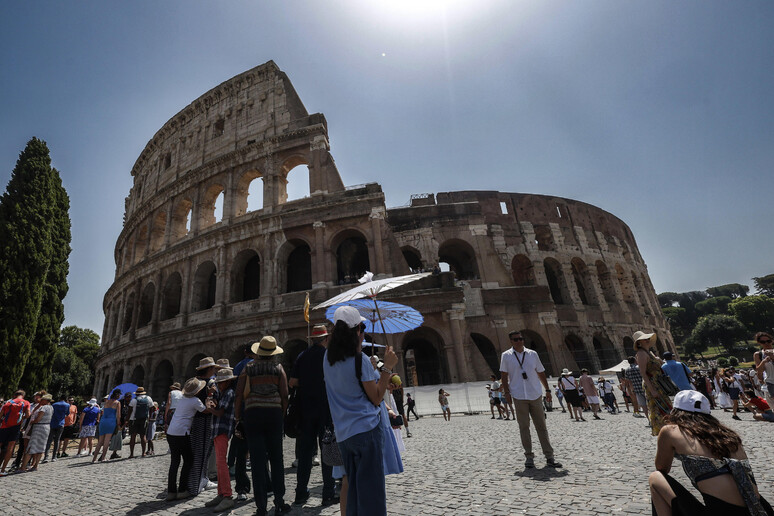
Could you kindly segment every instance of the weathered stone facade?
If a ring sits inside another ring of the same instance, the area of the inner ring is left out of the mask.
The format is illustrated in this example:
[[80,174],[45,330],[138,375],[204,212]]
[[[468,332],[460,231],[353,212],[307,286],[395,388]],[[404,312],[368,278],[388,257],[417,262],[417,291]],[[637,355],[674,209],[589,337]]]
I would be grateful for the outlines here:
[[[346,284],[366,270],[385,276],[401,275],[445,261],[452,270],[391,292],[383,298],[417,307],[426,318],[422,328],[390,338],[400,356],[412,349],[420,385],[485,379],[497,365],[499,353],[508,347],[507,332],[520,328],[554,374],[564,367],[598,369],[615,364],[631,352],[630,334],[639,329],[658,332],[660,349],[675,348],[632,233],[622,221],[597,207],[569,199],[513,193],[469,191],[414,196],[409,206],[387,209],[383,192],[377,183],[345,188],[329,151],[326,121],[322,114],[308,114],[285,74],[272,61],[237,76],[206,93],[168,121],[148,143],[131,171],[135,182],[127,199],[124,226],[115,247],[116,279],[104,297],[105,321],[95,389],[99,395],[120,382],[140,383],[159,397],[172,381],[190,377],[201,356],[238,358],[236,347],[270,333],[284,346],[288,363],[306,346],[307,326],[301,310],[307,291],[314,305],[350,287]],[[298,165],[308,166],[309,197],[287,201],[288,173]],[[262,184],[263,206],[248,212],[248,195],[254,180]],[[222,216],[216,219],[216,201],[222,198]]]

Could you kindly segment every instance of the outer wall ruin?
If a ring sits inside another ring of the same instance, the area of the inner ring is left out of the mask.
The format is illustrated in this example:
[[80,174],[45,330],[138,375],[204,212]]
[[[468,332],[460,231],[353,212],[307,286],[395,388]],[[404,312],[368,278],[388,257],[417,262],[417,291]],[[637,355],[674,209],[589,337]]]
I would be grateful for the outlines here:
[[[415,195],[408,206],[387,209],[380,185],[373,183],[345,188],[329,150],[326,120],[322,114],[308,114],[285,74],[271,61],[235,77],[212,89],[169,120],[145,147],[132,170],[134,183],[126,202],[124,226],[115,246],[116,276],[104,299],[105,320],[95,388],[97,395],[122,382],[142,383],[153,396],[164,397],[170,383],[192,376],[200,357],[240,359],[236,347],[272,333],[286,350],[283,359],[289,365],[306,346],[307,325],[301,312],[307,291],[313,306],[339,293],[367,269],[379,276],[400,275],[446,262],[451,270],[388,293],[384,298],[420,309],[426,321],[418,330],[390,337],[401,359],[398,371],[405,377],[406,352],[413,357],[418,385],[484,380],[498,368],[499,354],[509,346],[507,332],[520,329],[554,377],[564,366],[577,372],[582,366],[594,371],[614,365],[631,353],[631,333],[641,329],[657,332],[659,351],[675,348],[632,232],[619,218],[589,204],[558,197],[489,191],[468,191]],[[308,196],[288,201],[288,174],[293,171],[292,181],[308,181]],[[323,320],[323,311],[312,312],[313,322]]]

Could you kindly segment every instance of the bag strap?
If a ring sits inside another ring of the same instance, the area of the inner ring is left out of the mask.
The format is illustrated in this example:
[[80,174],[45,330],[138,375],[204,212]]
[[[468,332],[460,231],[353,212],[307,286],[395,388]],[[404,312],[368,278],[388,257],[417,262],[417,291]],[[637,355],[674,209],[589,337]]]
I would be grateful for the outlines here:
[[368,399],[367,393],[365,391],[362,381],[362,351],[355,355],[355,368],[356,376],[359,386]]

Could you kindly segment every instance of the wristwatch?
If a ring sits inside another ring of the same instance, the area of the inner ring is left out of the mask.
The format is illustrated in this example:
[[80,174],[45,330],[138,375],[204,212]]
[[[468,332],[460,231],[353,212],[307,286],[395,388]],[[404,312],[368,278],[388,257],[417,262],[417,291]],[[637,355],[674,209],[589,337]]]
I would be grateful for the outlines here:
[[392,370],[387,368],[385,367],[387,366],[381,366],[379,369],[379,371],[383,373],[387,373],[392,374]]

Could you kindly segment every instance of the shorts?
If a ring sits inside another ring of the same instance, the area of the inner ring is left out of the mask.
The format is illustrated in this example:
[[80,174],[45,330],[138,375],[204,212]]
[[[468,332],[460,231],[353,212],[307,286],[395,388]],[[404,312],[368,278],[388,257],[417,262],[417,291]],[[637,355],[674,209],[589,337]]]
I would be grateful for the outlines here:
[[145,437],[147,430],[148,418],[143,418],[141,419],[137,419],[130,421],[130,427],[129,425],[130,434],[139,434]]
[[0,444],[10,443],[14,443],[18,438],[21,429],[21,425],[17,425],[9,427],[0,429]]
[[450,409],[448,405],[442,405],[442,412],[446,411],[450,412]]
[[739,400],[740,396],[740,389],[731,387],[728,388],[730,398],[734,401]]
[[587,396],[587,400],[589,404],[600,404],[600,398],[597,396]]
[[635,393],[635,394],[637,401],[639,407],[642,407],[647,408],[647,400],[644,394]]
[[500,398],[493,398],[492,401],[493,404],[496,405],[500,405],[501,403],[501,402]]
[[93,425],[87,425],[82,427],[80,433],[77,435],[81,438],[94,437],[96,434],[97,427],[94,423]]
[[76,431],[75,433],[76,428],[75,425],[65,426],[62,435],[62,439],[72,439],[76,437]]
[[578,392],[577,389],[566,389],[564,395],[566,400],[569,405],[576,408],[582,408],[582,401]]

